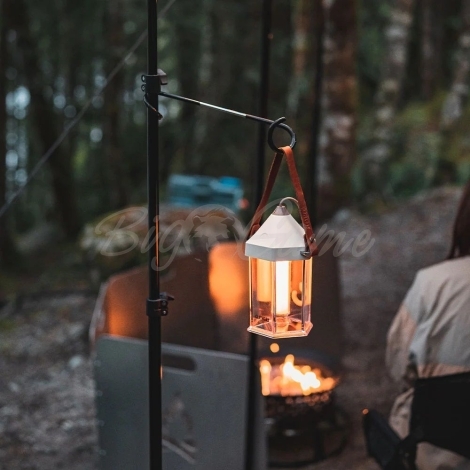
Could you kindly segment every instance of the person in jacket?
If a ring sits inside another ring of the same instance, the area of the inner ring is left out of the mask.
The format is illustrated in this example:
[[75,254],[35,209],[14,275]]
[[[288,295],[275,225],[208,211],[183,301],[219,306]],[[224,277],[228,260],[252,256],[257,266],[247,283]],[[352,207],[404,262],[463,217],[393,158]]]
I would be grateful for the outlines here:
[[[408,433],[414,381],[418,378],[433,377],[470,371],[470,180],[464,190],[454,225],[451,249],[448,257],[445,261],[419,271],[400,308],[389,330],[387,340],[386,363],[392,378],[403,383],[403,392],[396,400],[391,412],[390,424],[403,439]],[[420,470],[470,470],[470,462],[463,457],[423,442],[418,448],[417,465]]]

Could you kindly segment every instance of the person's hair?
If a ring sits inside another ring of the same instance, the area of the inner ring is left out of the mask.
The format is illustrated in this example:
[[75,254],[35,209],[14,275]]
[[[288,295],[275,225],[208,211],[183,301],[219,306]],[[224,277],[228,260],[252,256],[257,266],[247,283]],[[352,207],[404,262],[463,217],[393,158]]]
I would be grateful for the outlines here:
[[466,185],[463,192],[454,224],[452,239],[452,243],[448,258],[451,259],[470,255],[470,179]]

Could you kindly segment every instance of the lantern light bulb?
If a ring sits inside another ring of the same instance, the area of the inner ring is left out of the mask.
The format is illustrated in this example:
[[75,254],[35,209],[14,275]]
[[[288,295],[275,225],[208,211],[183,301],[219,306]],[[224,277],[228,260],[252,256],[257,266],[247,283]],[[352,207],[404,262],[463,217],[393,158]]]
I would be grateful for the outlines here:
[[290,312],[290,266],[290,261],[278,261],[275,263],[276,267],[276,314],[278,315],[287,316]]

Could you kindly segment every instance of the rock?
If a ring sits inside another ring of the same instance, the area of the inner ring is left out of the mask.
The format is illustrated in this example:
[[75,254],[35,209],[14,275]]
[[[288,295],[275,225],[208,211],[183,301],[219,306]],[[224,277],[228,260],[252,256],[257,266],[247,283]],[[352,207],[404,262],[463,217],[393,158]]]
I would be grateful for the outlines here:
[[73,370],[82,365],[85,361],[86,360],[82,357],[84,356],[76,355],[70,359],[68,363],[68,367]]
[[14,382],[10,382],[8,385],[9,390],[13,392],[14,393],[19,393],[20,389],[20,388],[18,384]]

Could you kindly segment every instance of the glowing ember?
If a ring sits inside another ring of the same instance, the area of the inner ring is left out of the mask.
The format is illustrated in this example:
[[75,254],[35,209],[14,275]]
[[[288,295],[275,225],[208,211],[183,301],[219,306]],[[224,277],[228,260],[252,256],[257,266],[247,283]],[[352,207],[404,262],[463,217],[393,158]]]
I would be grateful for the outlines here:
[[332,377],[323,377],[320,369],[305,365],[304,366],[294,365],[294,356],[290,354],[286,356],[284,363],[277,365],[272,365],[268,360],[264,359],[260,361],[260,369],[262,389],[263,396],[272,395],[292,396],[307,395],[328,391],[333,389],[337,385],[337,380]]

